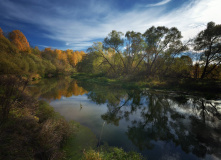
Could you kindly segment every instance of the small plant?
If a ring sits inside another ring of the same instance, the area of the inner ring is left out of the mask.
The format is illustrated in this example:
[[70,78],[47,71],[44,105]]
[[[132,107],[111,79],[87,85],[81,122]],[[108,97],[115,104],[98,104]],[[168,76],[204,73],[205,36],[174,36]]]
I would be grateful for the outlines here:
[[131,152],[125,152],[122,148],[112,147],[108,147],[108,148],[104,150],[101,148],[100,150],[102,151],[96,151],[91,149],[85,152],[84,153],[83,160],[140,160],[145,159],[138,153],[134,152],[130,151]]
[[91,149],[91,150],[84,152],[84,155],[83,160],[102,160],[103,155],[99,152],[95,152],[97,151]]

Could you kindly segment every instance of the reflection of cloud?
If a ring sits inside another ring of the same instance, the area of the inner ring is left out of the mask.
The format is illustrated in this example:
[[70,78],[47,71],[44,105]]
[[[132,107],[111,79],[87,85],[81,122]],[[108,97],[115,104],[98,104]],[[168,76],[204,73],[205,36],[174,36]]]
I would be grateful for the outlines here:
[[[48,1],[47,2],[30,0],[29,2],[34,4],[34,7],[28,7],[19,3],[7,0],[2,0],[0,3],[0,22],[9,23],[12,21],[17,21],[30,24],[33,24],[46,32],[42,36],[59,41],[64,42],[64,47],[59,49],[69,48],[74,50],[85,49],[92,45],[92,41],[97,41],[102,39],[112,30],[121,31],[125,33],[129,30],[132,30],[143,33],[147,29],[153,25],[158,26],[176,27],[181,30],[184,37],[186,39],[193,37],[200,31],[205,28],[206,22],[213,21],[216,23],[221,23],[220,8],[221,4],[221,0],[196,0],[184,3],[184,4],[177,8],[166,8],[167,6],[154,8],[150,7],[147,8],[135,6],[128,10],[122,10],[110,2],[96,1],[94,0],[82,2],[82,6],[79,7],[75,5],[73,1],[67,1],[66,5],[57,4],[58,0],[52,2]],[[169,0],[164,0],[153,5],[157,6],[172,2]]]
[[163,0],[163,1],[153,4],[149,4],[145,7],[150,7],[161,6],[166,4],[170,2],[172,0]]

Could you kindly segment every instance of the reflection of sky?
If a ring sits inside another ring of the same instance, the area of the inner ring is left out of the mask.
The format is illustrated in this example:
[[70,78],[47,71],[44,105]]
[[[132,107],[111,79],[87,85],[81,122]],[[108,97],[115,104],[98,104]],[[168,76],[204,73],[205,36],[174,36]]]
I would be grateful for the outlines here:
[[[141,97],[140,106],[135,113],[129,115],[129,122],[124,118],[119,122],[119,126],[115,126],[112,124],[104,124],[104,120],[102,120],[101,115],[105,114],[108,111],[106,103],[99,105],[94,102],[88,98],[86,94],[82,95],[74,96],[67,98],[63,97],[59,100],[55,100],[50,103],[55,109],[58,112],[68,120],[73,120],[78,122],[90,128],[94,132],[98,139],[99,139],[103,125],[103,129],[101,141],[104,142],[108,142],[109,145],[114,146],[122,147],[126,150],[132,150],[139,151],[137,147],[129,140],[125,133],[128,131],[128,126],[132,126],[131,122],[135,120],[138,121],[142,121],[141,112],[144,108],[148,112],[148,107],[149,101],[147,97]],[[180,146],[176,146],[172,141],[167,142],[158,140],[154,142],[152,139],[151,143],[154,144],[154,148],[152,150],[148,150],[140,151],[142,154],[147,155],[153,159],[198,159],[195,155],[191,154],[187,154],[183,152]],[[171,100],[169,100],[170,104],[170,108],[178,113],[186,116],[186,118],[182,119],[182,124],[191,125],[188,117],[191,115],[194,117],[193,108],[185,106],[186,107],[181,107]],[[170,133],[176,136],[176,131],[170,126],[170,122],[175,121],[169,116],[171,116],[169,112],[167,112],[168,122],[168,126],[170,129]],[[130,100],[121,109],[121,111],[130,111],[130,104],[132,104],[132,100]],[[206,159],[213,160],[217,159],[212,156],[207,155]],[[120,103],[122,105],[126,101],[122,99]],[[145,126],[147,127],[154,124],[149,123]],[[190,133],[186,130],[185,133],[187,135]],[[190,105],[192,102],[190,99],[188,102]],[[186,126],[187,128],[191,126]]]
[[[94,132],[98,139],[99,139],[102,128],[102,126],[104,122],[105,121],[101,119],[101,115],[107,112],[107,108],[106,106],[107,104],[98,105],[94,102],[88,99],[87,100],[87,95],[83,95],[81,96],[73,96],[69,98],[64,98],[64,97],[60,100],[56,100],[51,102],[50,105],[52,105],[55,109],[58,112],[68,120],[73,120],[79,122],[79,123],[88,127]],[[126,142],[128,144],[125,146],[131,146],[132,144],[128,139],[125,133],[127,129],[128,122],[121,120],[118,127],[111,124],[105,124],[103,129],[102,140],[107,142],[111,145],[116,146],[120,146]],[[81,110],[80,104],[82,105],[82,109]]]

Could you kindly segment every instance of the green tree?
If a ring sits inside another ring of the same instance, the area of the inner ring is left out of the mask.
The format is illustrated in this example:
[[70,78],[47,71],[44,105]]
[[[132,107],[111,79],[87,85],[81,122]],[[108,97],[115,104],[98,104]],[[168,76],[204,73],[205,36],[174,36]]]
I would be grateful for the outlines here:
[[127,72],[133,71],[132,70],[132,69],[135,65],[137,60],[141,59],[142,55],[142,52],[145,48],[145,43],[143,39],[142,34],[139,32],[129,31],[125,34],[126,40],[126,47],[125,54],[127,61]]
[[[123,37],[122,39],[123,33],[121,32],[117,32],[116,30],[112,30],[104,40],[103,44],[103,48],[106,49],[112,48],[118,55],[121,60],[121,63],[122,61],[124,68],[122,69],[126,69],[126,65],[122,56],[121,49],[122,46],[123,48],[124,42]],[[114,66],[111,64],[110,64],[110,65]]]
[[[154,27],[149,28],[143,35],[145,39],[147,45],[146,49],[145,53],[146,52],[140,61],[145,58],[147,59],[147,72],[151,75],[152,75],[159,69],[159,65],[156,65],[157,59],[160,57],[164,57],[164,59],[166,59],[165,56],[168,57],[173,57],[175,56],[182,51],[186,49],[183,45],[181,41],[182,36],[180,31],[177,28],[173,27],[169,29],[169,28],[162,26],[156,27],[152,26]],[[139,64],[138,62],[137,67]]]
[[[209,22],[206,29],[200,32],[197,36],[194,41],[194,47],[195,51],[200,52],[201,54],[200,60],[202,61],[203,69],[203,70],[202,74],[200,78],[202,79],[204,78],[214,70],[221,62],[221,25],[215,25],[215,23],[213,22]],[[211,65],[212,65],[212,67],[208,67]]]

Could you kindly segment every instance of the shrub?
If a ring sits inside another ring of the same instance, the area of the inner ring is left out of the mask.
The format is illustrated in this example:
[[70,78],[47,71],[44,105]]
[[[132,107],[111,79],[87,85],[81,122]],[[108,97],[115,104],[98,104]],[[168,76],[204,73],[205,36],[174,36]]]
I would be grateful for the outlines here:
[[53,109],[50,105],[45,102],[41,101],[39,102],[26,93],[25,88],[26,84],[23,79],[15,76],[0,76],[0,112],[1,116],[0,131],[0,159],[19,159],[23,160],[28,159],[42,159],[40,160],[49,159],[60,159],[64,157],[64,154],[61,150],[62,145],[70,134],[71,130],[69,124],[65,121],[63,117],[59,116]]
[[109,147],[108,150],[102,151],[103,150],[99,151],[92,150],[92,149],[85,152],[84,153],[83,160],[142,160],[143,158],[139,153],[133,152],[125,152],[123,149],[115,147]]

